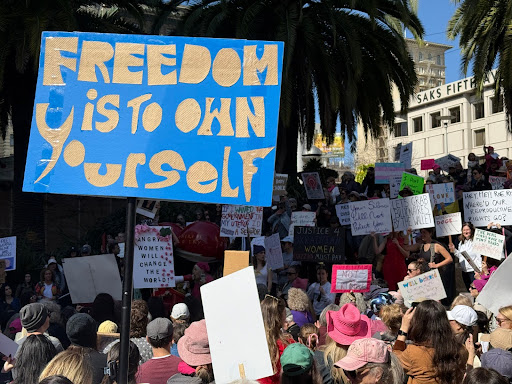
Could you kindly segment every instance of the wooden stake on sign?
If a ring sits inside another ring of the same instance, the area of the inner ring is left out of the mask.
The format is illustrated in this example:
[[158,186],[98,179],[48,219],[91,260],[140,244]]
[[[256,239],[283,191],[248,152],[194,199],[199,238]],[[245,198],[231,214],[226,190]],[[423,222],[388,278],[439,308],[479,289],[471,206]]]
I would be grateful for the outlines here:
[[244,366],[243,364],[239,364],[239,368],[240,378],[244,380],[246,379],[245,371]]
[[449,244],[453,244],[452,239],[452,235],[450,235],[448,236],[449,240]]

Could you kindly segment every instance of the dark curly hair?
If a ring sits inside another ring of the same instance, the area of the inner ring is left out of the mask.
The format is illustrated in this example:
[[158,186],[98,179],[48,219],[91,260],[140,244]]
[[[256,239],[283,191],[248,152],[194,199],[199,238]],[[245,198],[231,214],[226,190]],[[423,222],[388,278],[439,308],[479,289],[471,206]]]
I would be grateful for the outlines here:
[[148,316],[149,310],[146,301],[142,300],[136,300],[132,302],[130,321],[130,337],[136,338],[145,337],[146,335],[146,329],[148,322]]

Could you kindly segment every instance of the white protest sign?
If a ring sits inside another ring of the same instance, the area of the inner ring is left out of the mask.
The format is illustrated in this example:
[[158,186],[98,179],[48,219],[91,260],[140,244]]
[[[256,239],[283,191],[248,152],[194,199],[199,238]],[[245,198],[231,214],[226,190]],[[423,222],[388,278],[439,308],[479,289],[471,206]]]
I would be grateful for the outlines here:
[[356,292],[369,292],[372,279],[372,265],[333,265],[332,269],[331,292],[333,293]]
[[391,200],[391,213],[393,224],[394,231],[403,231],[411,228],[412,230],[424,228],[431,228],[435,226],[431,208],[429,194],[425,193],[426,194],[415,195],[399,199]]
[[[216,383],[229,383],[240,379],[240,364],[242,364],[247,380],[255,380],[273,375],[273,370],[269,352],[257,289],[253,267],[248,267],[205,285],[200,288],[215,379]],[[233,312],[233,303],[237,303],[237,310]]]
[[388,233],[392,231],[392,226],[390,212],[390,202],[388,198],[383,198],[349,203],[351,228],[352,234],[353,236],[369,234],[373,232],[378,233]]
[[16,236],[12,236],[10,237],[0,238],[0,259],[5,260],[5,264],[6,266],[5,271],[11,271],[16,269]]
[[413,144],[411,141],[410,143],[404,144],[401,146],[400,151],[400,156],[399,161],[404,164],[404,165],[406,169],[410,169],[411,168],[412,156],[412,148]]
[[153,200],[145,200],[141,199],[136,202],[138,203],[137,204],[136,213],[148,217],[152,219],[154,219],[159,208],[159,201]]
[[437,268],[412,278],[398,283],[399,290],[404,298],[404,302],[409,308],[414,301],[422,299],[441,300],[447,297],[439,272]]
[[289,229],[289,235],[292,236],[294,235],[294,226],[308,226],[312,227],[315,226],[316,212],[304,211],[298,211],[296,212],[292,212],[291,223]]
[[460,158],[455,156],[451,154],[450,154],[436,160],[435,163],[440,166],[443,171],[448,172],[450,166],[453,166],[460,162]]
[[108,293],[116,300],[122,300],[122,286],[117,264],[113,254],[100,255],[70,258],[63,259],[62,266],[63,266],[67,284],[69,288],[71,299],[73,304],[84,303],[92,303],[99,293]]
[[400,190],[402,178],[402,174],[396,174],[398,175],[393,175],[389,177],[390,184],[390,198],[394,199],[398,197]]
[[455,200],[455,194],[454,183],[444,183],[440,184],[425,184],[425,190],[430,196],[431,203],[432,207],[439,204],[443,203],[445,205],[452,204]]
[[276,173],[274,176],[273,195],[276,196],[286,195],[286,188],[288,176],[287,174],[282,174]]
[[512,295],[510,294],[512,291],[512,257],[508,257],[490,277],[487,283],[476,299],[477,302],[496,315],[498,314],[500,308],[507,306],[512,305]]
[[507,178],[505,177],[491,176],[490,175],[488,180],[491,185],[493,190],[496,190],[503,189],[504,185],[507,180]]
[[279,235],[280,234],[277,233],[265,238],[264,243],[266,255],[266,259],[268,264],[272,270],[275,270],[281,268],[284,266],[280,239]]
[[472,251],[481,254],[482,256],[486,256],[490,257],[494,259],[501,260],[504,256],[504,246],[505,236],[492,232],[480,229],[476,229],[473,239],[473,244]]
[[10,356],[14,357],[15,356],[19,346],[17,343],[6,336],[2,333],[0,333],[0,353],[1,353],[5,356]]
[[464,216],[466,221],[470,222],[476,227],[486,227],[490,222],[499,223],[502,225],[512,225],[512,189],[504,189],[500,190],[492,190],[469,192],[463,192]]
[[251,237],[256,237],[261,236],[261,232],[263,215],[263,207],[229,205],[222,205],[222,212],[220,236],[229,237],[247,237],[248,235]]
[[435,218],[436,237],[443,237],[451,235],[456,235],[461,233],[462,225],[461,212],[437,216]]
[[323,199],[325,198],[323,189],[321,181],[318,172],[311,172],[309,173],[303,173],[301,174],[304,185],[306,190],[307,198],[312,200],[319,199]]
[[350,211],[348,202],[343,204],[337,204],[335,207],[337,216],[340,222],[340,225],[344,226],[345,225],[350,225]]
[[174,260],[172,238],[172,234],[168,228],[159,226],[141,226],[137,225],[135,231],[135,241],[133,271],[133,283],[134,288],[150,288],[173,287],[175,286]]

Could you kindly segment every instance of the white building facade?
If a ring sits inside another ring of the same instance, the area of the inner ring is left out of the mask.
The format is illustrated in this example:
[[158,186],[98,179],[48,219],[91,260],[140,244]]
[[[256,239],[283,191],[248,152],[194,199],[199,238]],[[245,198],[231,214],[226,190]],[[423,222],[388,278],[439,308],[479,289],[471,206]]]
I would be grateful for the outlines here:
[[400,116],[400,111],[396,111],[396,122],[393,134],[390,134],[387,141],[389,161],[395,161],[395,149],[398,144],[413,143],[413,153],[412,166],[420,173],[420,164],[422,159],[435,159],[451,154],[461,158],[462,166],[467,167],[467,157],[470,152],[480,156],[484,154],[484,146],[492,146],[500,157],[512,157],[512,136],[508,131],[502,96],[494,93],[495,80],[493,71],[486,80],[483,94],[481,98],[477,98],[474,81],[472,77],[467,78],[424,91],[415,94],[410,103],[408,113]]

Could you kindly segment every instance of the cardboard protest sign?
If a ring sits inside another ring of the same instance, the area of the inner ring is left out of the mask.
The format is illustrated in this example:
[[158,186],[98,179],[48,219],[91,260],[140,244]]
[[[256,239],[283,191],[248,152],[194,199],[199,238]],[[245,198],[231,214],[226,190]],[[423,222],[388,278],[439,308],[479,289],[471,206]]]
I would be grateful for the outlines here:
[[411,141],[410,143],[404,144],[401,146],[400,151],[399,161],[404,164],[404,165],[406,169],[410,169],[411,168],[412,156],[413,143]]
[[302,173],[301,176],[303,181],[307,196],[307,198],[312,200],[319,199],[324,199],[325,197],[320,177],[318,172],[312,172],[308,173]]
[[297,212],[292,212],[291,221],[291,223],[289,229],[289,235],[293,236],[294,232],[294,227],[297,226],[315,226],[316,214],[316,212],[312,212],[306,211],[305,212],[299,211],[295,211]]
[[122,286],[117,264],[113,254],[106,254],[102,255],[68,258],[63,259],[62,264],[64,271],[71,298],[73,304],[84,303],[92,303],[99,293],[108,293],[116,300],[122,300]]
[[435,226],[430,203],[429,194],[424,194],[411,196],[401,199],[391,200],[391,213],[394,231],[403,231],[411,228],[412,230],[424,228],[431,228]]
[[400,188],[402,180],[402,174],[398,175],[396,175],[390,176],[390,198],[396,198],[399,196]]
[[372,279],[372,265],[333,265],[332,269],[331,292],[335,293],[354,292],[369,292]]
[[481,273],[481,271],[479,267],[477,266],[473,260],[466,251],[462,251],[461,253],[464,258],[468,263],[474,270],[475,272],[480,273]]
[[440,184],[425,184],[425,192],[429,193],[432,207],[442,203],[445,205],[452,204],[455,200],[455,192],[454,183],[444,183]]
[[392,231],[392,226],[390,212],[390,200],[386,198],[378,199],[354,202],[349,203],[351,228],[352,234],[353,236],[369,234],[373,232],[378,233],[388,233]]
[[436,164],[440,166],[443,171],[447,172],[449,171],[449,167],[455,165],[462,160],[458,157],[451,154],[447,154],[449,155],[440,158],[435,161]]
[[299,227],[295,227],[294,239],[293,260],[302,261],[321,262],[343,262],[345,258],[345,230],[341,228]]
[[392,176],[400,175],[404,172],[405,168],[404,163],[375,163],[375,184],[389,184]]
[[288,176],[287,174],[282,174],[276,173],[274,176],[273,192],[273,196],[279,196],[286,195],[286,188]]
[[5,260],[5,271],[12,271],[16,269],[16,236],[12,236],[10,237],[0,238],[0,259]]
[[150,288],[175,287],[174,256],[173,250],[172,235],[170,228],[158,226],[137,225],[135,229],[134,265],[133,276],[134,288]]
[[343,204],[339,204],[335,205],[336,213],[341,225],[343,226],[346,225],[350,225],[350,211],[348,202]]
[[398,283],[399,290],[403,296],[405,305],[409,307],[414,301],[422,299],[441,300],[447,297],[438,269],[434,269],[407,280]]
[[152,200],[138,200],[137,204],[136,213],[148,217],[152,219],[154,219],[155,216],[159,208],[159,206],[158,201]]
[[400,186],[400,190],[402,190],[406,187],[410,187],[414,195],[418,195],[422,193],[423,193],[424,183],[424,178],[420,176],[404,172],[402,175],[401,183]]
[[278,232],[272,235],[265,238],[264,243],[265,244],[266,260],[271,269],[274,270],[281,268],[284,266],[283,262],[283,258],[280,238]]
[[[253,267],[249,267],[202,286],[201,293],[214,374],[216,383],[230,383],[240,378],[240,364],[243,368],[247,380],[254,380],[274,375],[268,347],[255,278]],[[237,303],[237,310],[233,312],[233,303]]]
[[507,257],[495,272],[490,277],[487,283],[478,296],[477,302],[496,315],[497,315],[501,307],[512,305],[512,298],[510,294],[512,291],[512,257]]
[[226,276],[232,273],[236,272],[249,266],[249,251],[236,251],[228,250],[224,252],[224,263],[223,276]]
[[462,225],[461,212],[449,214],[444,215],[435,216],[435,220],[436,236],[439,237],[443,237],[451,235],[456,235],[461,233],[462,229]]
[[504,256],[504,246],[505,236],[500,234],[489,231],[483,230],[477,228],[474,235],[473,240],[473,251],[482,255],[490,257],[494,259],[501,260]]
[[18,343],[8,337],[2,333],[0,333],[0,353],[7,357],[12,356],[13,358],[16,354],[17,350],[19,347]]
[[226,39],[71,32],[43,32],[33,118],[27,157],[23,191],[32,192],[105,196],[136,196],[140,198],[267,206],[271,204],[280,95],[283,49],[283,43]]
[[436,163],[435,164],[435,159],[423,159],[425,160],[421,160],[421,170],[428,170],[433,169],[433,168]]
[[503,189],[504,185],[507,180],[507,178],[505,177],[489,176],[489,178],[488,180],[491,185],[493,190],[498,190]]
[[254,237],[261,236],[261,232],[263,216],[263,207],[244,206],[222,205],[222,211],[220,236],[231,237],[248,237],[246,236]]
[[502,225],[512,225],[512,189],[506,189],[502,190],[493,190],[469,192],[463,192],[464,217],[466,221],[470,222],[476,227],[486,227],[490,222],[499,223]]

